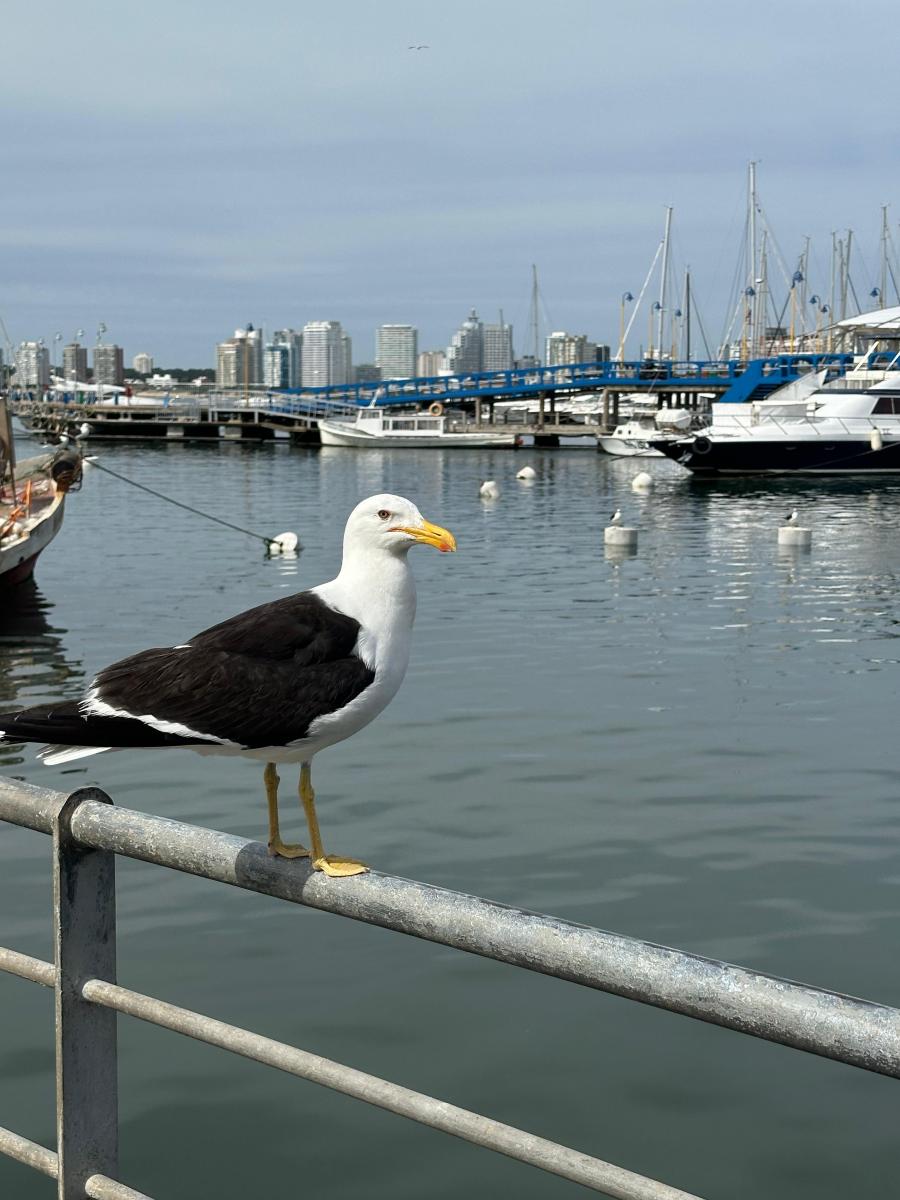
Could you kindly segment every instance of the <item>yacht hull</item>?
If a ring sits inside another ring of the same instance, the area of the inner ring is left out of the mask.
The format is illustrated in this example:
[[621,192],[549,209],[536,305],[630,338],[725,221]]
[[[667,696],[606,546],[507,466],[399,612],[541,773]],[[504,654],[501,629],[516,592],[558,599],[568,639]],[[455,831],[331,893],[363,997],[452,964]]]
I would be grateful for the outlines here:
[[787,475],[810,474],[845,475],[869,475],[900,472],[900,441],[887,441],[876,451],[867,438],[841,439],[749,440],[700,437],[654,444],[663,454],[698,475]]

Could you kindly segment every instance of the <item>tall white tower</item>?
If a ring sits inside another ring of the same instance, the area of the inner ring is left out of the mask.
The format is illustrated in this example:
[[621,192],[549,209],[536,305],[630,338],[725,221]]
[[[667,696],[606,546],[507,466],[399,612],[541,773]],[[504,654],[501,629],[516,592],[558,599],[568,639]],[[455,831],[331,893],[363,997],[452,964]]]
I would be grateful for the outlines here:
[[408,378],[415,375],[418,346],[418,330],[409,324],[387,324],[379,327],[376,332],[376,364],[380,369],[382,379]]

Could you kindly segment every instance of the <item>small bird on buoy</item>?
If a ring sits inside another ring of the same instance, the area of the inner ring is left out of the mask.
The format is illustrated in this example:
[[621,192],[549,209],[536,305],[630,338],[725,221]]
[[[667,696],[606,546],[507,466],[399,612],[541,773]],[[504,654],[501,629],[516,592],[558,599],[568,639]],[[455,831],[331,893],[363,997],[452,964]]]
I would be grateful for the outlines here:
[[536,479],[537,473],[533,467],[527,465],[517,472],[516,477],[519,480],[526,481]]
[[604,531],[604,545],[622,548],[635,548],[637,544],[637,529],[632,527],[625,527],[622,523],[622,517],[621,510],[617,508],[610,517],[610,522]]
[[811,529],[802,527],[798,524],[798,512],[795,508],[786,516],[784,524],[778,528],[777,540],[779,546],[788,546],[806,548],[810,547],[812,533]]
[[636,492],[644,492],[652,490],[654,486],[654,481],[652,476],[646,472],[641,472],[632,479],[631,486],[632,490]]
[[499,498],[500,490],[496,482],[492,480],[482,482],[479,491],[479,495],[484,499],[494,500]]

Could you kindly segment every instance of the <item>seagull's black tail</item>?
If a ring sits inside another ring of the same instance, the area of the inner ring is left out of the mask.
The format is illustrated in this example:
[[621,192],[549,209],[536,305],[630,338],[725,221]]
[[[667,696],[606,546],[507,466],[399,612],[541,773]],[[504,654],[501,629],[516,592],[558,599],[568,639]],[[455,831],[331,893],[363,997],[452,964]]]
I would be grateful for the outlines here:
[[171,746],[204,744],[204,740],[160,732],[142,721],[132,718],[81,713],[78,701],[66,701],[55,704],[37,706],[16,712],[0,715],[0,736],[13,741],[49,743],[58,746],[129,748]]

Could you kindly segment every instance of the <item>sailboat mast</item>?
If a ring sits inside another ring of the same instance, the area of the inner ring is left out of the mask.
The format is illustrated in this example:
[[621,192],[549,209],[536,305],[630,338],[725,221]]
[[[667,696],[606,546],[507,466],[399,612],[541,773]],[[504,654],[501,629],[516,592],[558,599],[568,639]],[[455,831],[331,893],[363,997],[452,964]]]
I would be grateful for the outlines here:
[[768,231],[764,229],[762,235],[759,264],[760,268],[757,284],[756,306],[755,310],[757,330],[755,343],[757,356],[767,352],[766,341],[766,320],[768,308],[767,297],[767,239]]
[[747,288],[746,295],[748,303],[750,336],[749,358],[755,357],[759,343],[758,307],[756,294],[757,280],[757,236],[756,213],[757,208],[756,197],[756,163],[752,160],[749,164],[748,185],[748,250]]
[[832,231],[832,238],[831,284],[830,289],[829,314],[830,319],[828,330],[827,349],[829,353],[832,351],[833,341],[833,334],[832,330],[835,320],[835,283],[836,261],[836,232]]
[[659,296],[658,326],[657,343],[659,350],[659,357],[662,358],[663,352],[664,323],[669,263],[669,247],[672,213],[672,207],[667,205],[666,212],[665,227],[663,243],[663,255]]
[[683,309],[684,317],[684,353],[686,361],[690,361],[691,357],[691,299],[690,276],[690,268],[688,267],[685,274],[685,283]]
[[888,239],[889,239],[887,210],[888,206],[883,204],[882,209],[882,250],[880,296],[879,308],[885,308],[887,304]]

